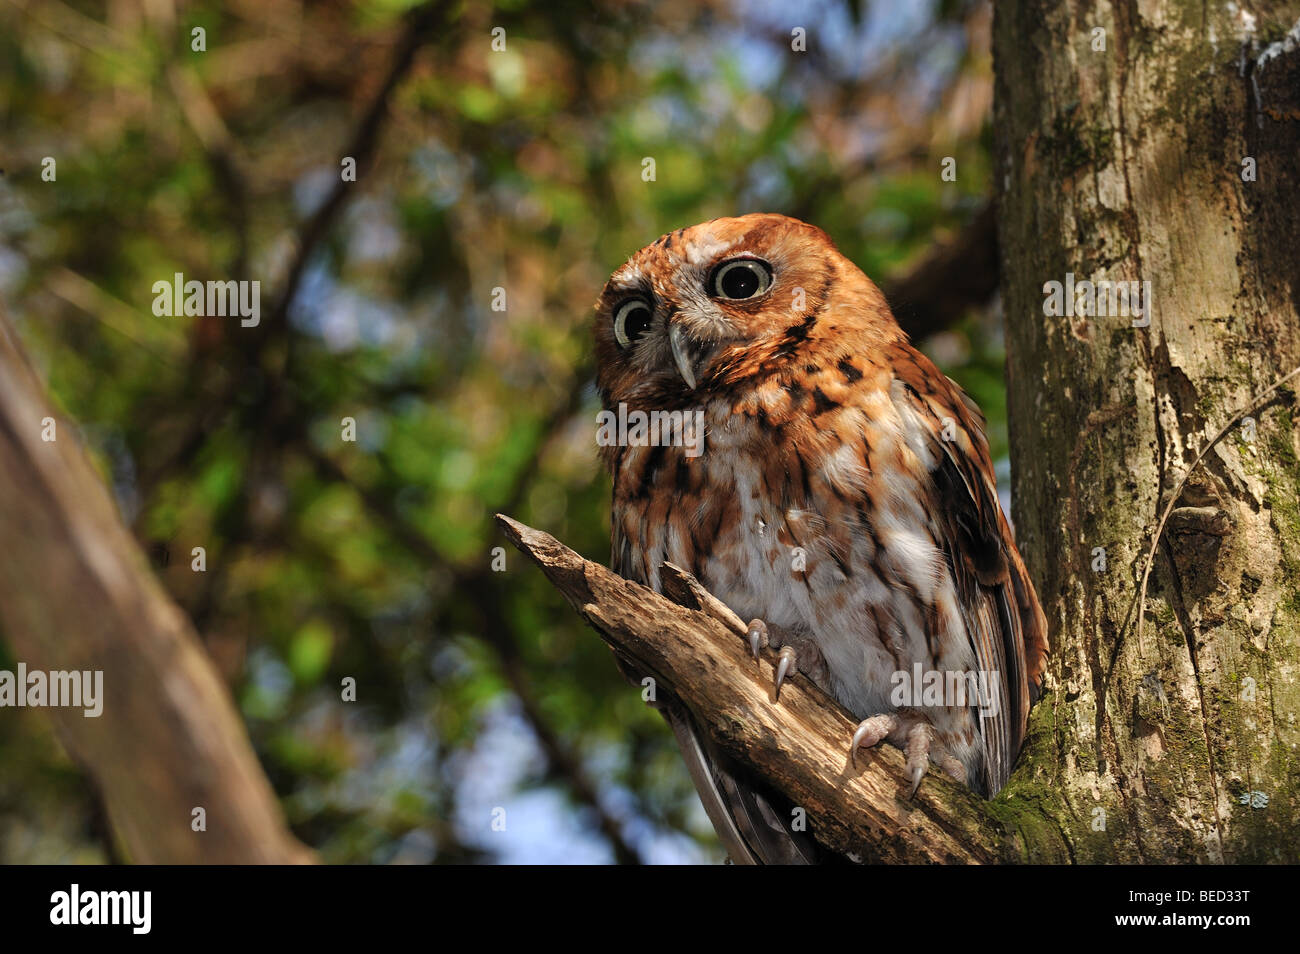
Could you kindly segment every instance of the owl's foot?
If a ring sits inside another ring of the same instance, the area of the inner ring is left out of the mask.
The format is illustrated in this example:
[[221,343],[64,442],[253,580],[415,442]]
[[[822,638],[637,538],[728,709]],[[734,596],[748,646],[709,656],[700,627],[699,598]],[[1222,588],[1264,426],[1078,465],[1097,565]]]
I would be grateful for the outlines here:
[[930,761],[934,761],[948,774],[964,785],[968,779],[965,766],[948,752],[932,749],[934,734],[933,726],[923,718],[911,715],[879,714],[863,720],[853,734],[850,750],[851,764],[856,768],[856,752],[861,747],[873,747],[886,739],[903,750],[906,757],[906,770],[911,782],[907,797],[913,798],[924,776]]
[[801,672],[824,691],[829,691],[829,670],[820,649],[810,637],[799,635],[759,619],[754,619],[748,624],[747,635],[753,657],[757,660],[763,645],[779,651],[774,680],[775,690],[775,701],[779,702],[781,689],[787,678],[793,672]]
[[855,731],[851,741],[850,758],[852,766],[856,769],[856,752],[861,747],[872,748],[895,732],[898,727],[899,720],[894,714],[880,714],[868,718],[862,721]]

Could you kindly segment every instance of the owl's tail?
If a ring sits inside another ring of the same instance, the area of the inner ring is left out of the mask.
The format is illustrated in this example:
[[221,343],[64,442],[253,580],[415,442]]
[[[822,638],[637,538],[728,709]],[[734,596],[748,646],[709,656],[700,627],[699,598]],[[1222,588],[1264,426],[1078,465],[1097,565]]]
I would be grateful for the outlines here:
[[817,864],[842,860],[820,847],[808,833],[791,830],[794,805],[720,750],[698,729],[686,707],[675,696],[661,702],[658,707],[673,730],[690,774],[707,814],[734,864]]
[[[656,700],[649,703],[662,714],[673,731],[689,773],[706,812],[727,852],[731,863],[739,865],[782,864],[819,864],[845,862],[849,860],[824,849],[806,832],[792,830],[794,804],[718,748],[697,726],[689,710],[679,698],[661,686]],[[639,664],[615,649],[612,653],[620,670],[632,685],[641,685],[644,674]]]

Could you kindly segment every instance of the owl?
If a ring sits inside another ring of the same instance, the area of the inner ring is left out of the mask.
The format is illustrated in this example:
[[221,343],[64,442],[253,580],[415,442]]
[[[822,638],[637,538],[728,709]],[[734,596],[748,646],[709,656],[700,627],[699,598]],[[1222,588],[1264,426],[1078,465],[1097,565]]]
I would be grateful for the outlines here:
[[[861,720],[848,752],[887,741],[904,751],[913,794],[930,764],[989,798],[1006,782],[1024,736],[1029,708],[1038,695],[1047,651],[1044,617],[998,500],[982,414],[970,399],[907,340],[878,288],[815,227],[779,214],[751,214],[678,229],[639,251],[612,275],[599,297],[594,329],[598,388],[605,411],[631,424],[603,443],[600,454],[612,477],[612,569],[658,591],[665,561],[684,568],[749,625],[750,649],[778,649],[775,705],[783,682],[801,672]],[[788,830],[789,812],[780,797],[713,746],[678,699],[662,704],[702,799],[734,863],[825,861],[808,838]]]

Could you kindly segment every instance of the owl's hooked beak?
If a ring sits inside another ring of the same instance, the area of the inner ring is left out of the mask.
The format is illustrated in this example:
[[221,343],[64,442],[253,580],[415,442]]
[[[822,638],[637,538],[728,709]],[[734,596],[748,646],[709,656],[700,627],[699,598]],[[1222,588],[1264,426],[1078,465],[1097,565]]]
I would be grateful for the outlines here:
[[672,354],[676,367],[689,389],[694,390],[697,382],[691,356],[691,351],[686,331],[678,324],[674,323],[669,328],[669,341]]

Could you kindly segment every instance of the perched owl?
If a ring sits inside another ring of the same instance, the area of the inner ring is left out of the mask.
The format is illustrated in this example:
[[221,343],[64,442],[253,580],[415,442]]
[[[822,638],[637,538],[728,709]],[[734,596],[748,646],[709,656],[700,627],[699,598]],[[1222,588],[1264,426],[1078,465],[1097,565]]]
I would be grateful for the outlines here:
[[[664,427],[626,431],[600,451],[613,479],[612,568],[658,591],[663,562],[683,567],[744,620],[756,655],[763,643],[780,650],[776,689],[794,668],[809,677],[861,720],[849,752],[886,740],[904,750],[914,792],[930,762],[987,797],[1004,785],[1024,737],[1028,711],[1039,690],[1047,648],[1044,617],[999,505],[982,416],[971,400],[908,342],[877,287],[816,227],[776,214],[751,214],[676,230],[638,252],[611,276],[598,301],[595,328],[599,389],[605,409],[624,418],[657,414]],[[789,807],[701,736],[680,701],[663,705],[708,812],[734,862],[818,861],[816,846],[788,829]],[[702,426],[702,433],[666,425],[676,419]]]

